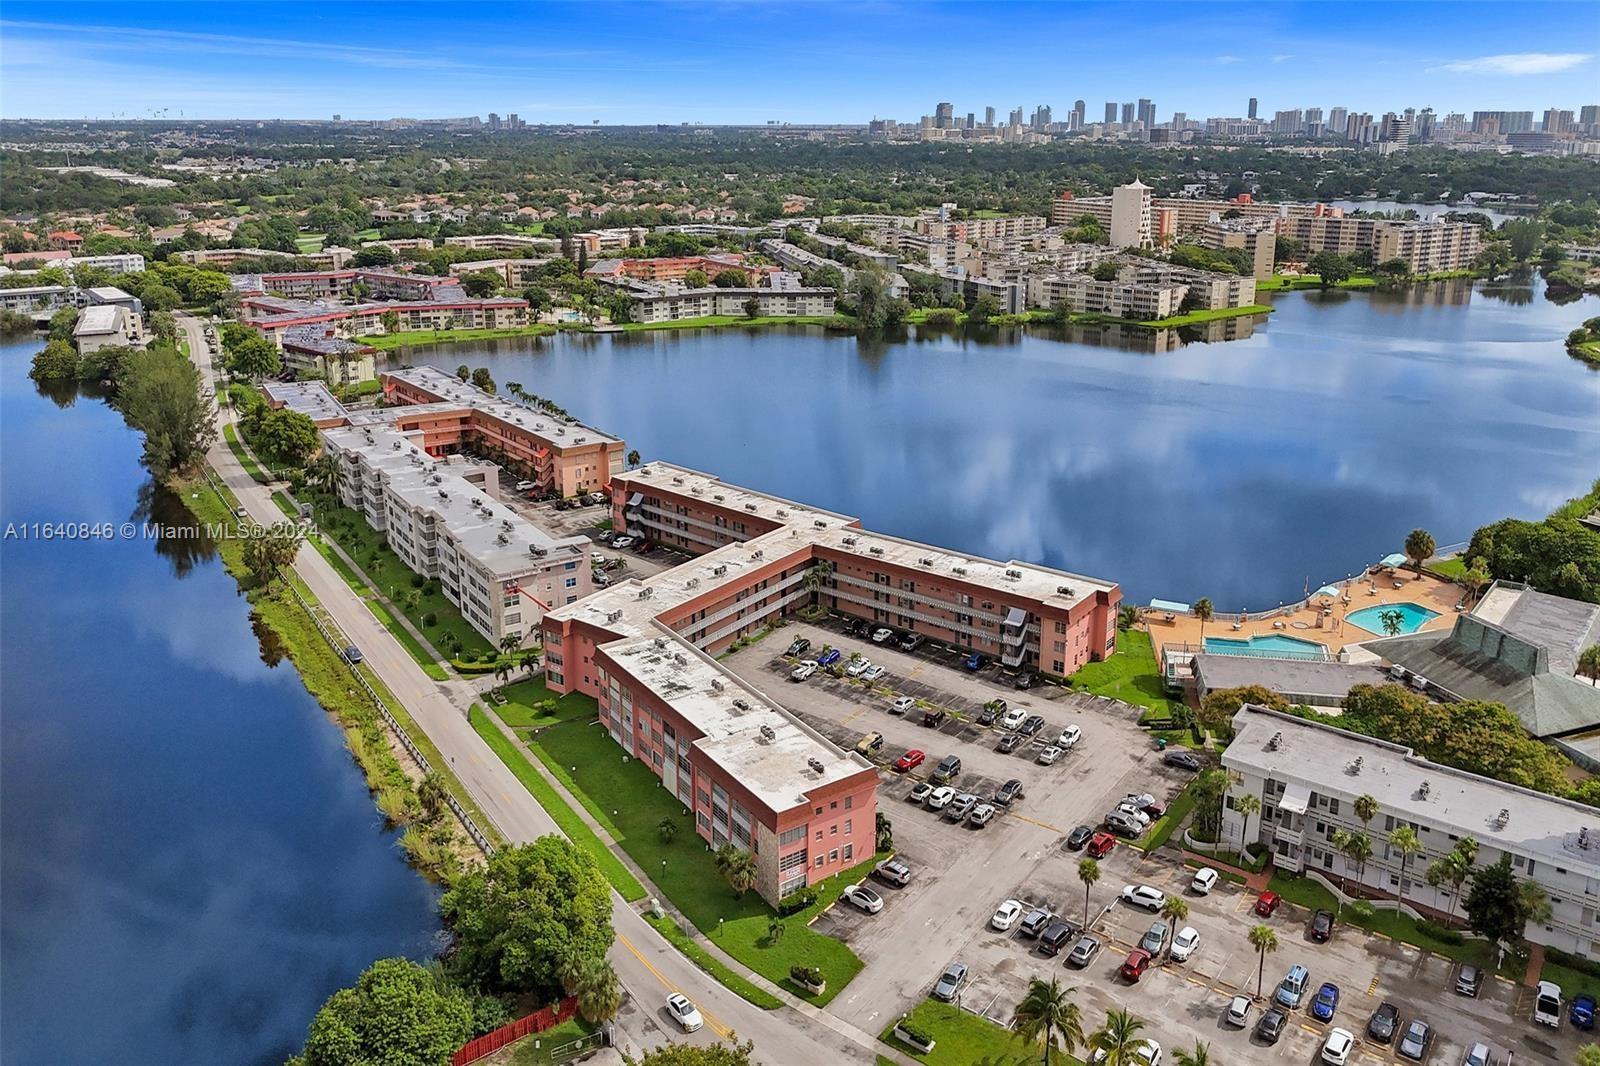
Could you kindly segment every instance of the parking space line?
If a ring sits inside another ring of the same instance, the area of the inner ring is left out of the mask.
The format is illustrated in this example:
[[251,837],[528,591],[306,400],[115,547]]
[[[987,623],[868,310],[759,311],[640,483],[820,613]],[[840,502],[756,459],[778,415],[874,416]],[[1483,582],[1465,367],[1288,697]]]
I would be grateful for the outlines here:
[[1374,996],[1380,980],[1379,974],[1374,974],[1365,994],[1369,997]]
[[1015,812],[1010,812],[1009,816],[1036,826],[1047,829],[1054,833],[1064,835],[1066,831],[1051,824],[1033,819]]

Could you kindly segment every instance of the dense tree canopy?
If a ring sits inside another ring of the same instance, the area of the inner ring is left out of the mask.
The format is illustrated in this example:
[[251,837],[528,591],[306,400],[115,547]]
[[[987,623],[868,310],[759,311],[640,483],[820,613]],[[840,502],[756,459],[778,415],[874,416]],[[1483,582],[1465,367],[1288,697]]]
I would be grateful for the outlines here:
[[311,1024],[306,1046],[295,1066],[444,1066],[473,1033],[473,1007],[467,995],[424,968],[404,958],[387,958],[373,963],[360,977],[354,987],[335,992],[319,1010]]
[[194,467],[216,435],[208,403],[201,397],[201,376],[194,364],[169,347],[152,347],[145,351],[132,353],[123,363],[116,401],[129,423],[145,434],[143,462],[159,480]]

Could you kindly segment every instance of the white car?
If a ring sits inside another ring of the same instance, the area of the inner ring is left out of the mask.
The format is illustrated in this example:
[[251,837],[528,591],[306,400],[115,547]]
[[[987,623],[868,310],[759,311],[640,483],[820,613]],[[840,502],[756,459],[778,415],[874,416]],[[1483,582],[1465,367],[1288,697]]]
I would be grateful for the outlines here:
[[1196,871],[1190,886],[1192,891],[1199,895],[1208,895],[1217,882],[1220,876],[1217,870],[1209,867],[1203,867]]
[[947,806],[956,796],[956,790],[949,786],[941,786],[929,794],[926,804],[928,809],[940,810]]
[[682,1029],[688,1034],[697,1031],[703,1027],[703,1020],[695,1005],[682,994],[674,993],[668,997],[666,1005],[668,1012]]
[[818,671],[819,665],[816,661],[807,659],[800,662],[791,672],[790,676],[791,680],[798,682],[806,681]]
[[1136,807],[1125,802],[1118,805],[1118,809],[1126,814],[1142,827],[1148,827],[1151,820],[1148,814]]
[[1169,949],[1169,957],[1175,961],[1187,961],[1198,947],[1200,937],[1197,931],[1191,927],[1184,926],[1174,937]]
[[1355,1044],[1355,1038],[1350,1032],[1342,1028],[1334,1028],[1328,1032],[1321,1050],[1320,1060],[1329,1066],[1344,1066],[1348,1063]]
[[1017,730],[1029,715],[1027,709],[1022,707],[1014,707],[1007,710],[1000,719],[999,723],[1002,729]]
[[1055,745],[1065,750],[1071,750],[1082,738],[1082,729],[1076,725],[1070,725],[1063,729],[1055,744]]
[[881,896],[863,882],[847,887],[840,896],[868,914],[877,914],[883,909],[883,900]]
[[1040,751],[1036,761],[1042,765],[1051,765],[1058,761],[1063,753],[1062,749],[1054,745],[1049,745]]
[[597,551],[595,552],[591,552],[591,563],[598,565],[606,564],[607,558],[603,553]]
[[[1147,1039],[1135,1047],[1135,1059],[1130,1062],[1128,1066],[1161,1066],[1162,1061],[1162,1048],[1156,1041]],[[1095,1051],[1090,1061],[1093,1064],[1105,1063],[1109,1056],[1108,1052],[1102,1049]]]
[[847,676],[854,678],[860,677],[873,668],[873,664],[868,660],[863,658],[853,661],[846,669]]
[[867,667],[860,675],[863,680],[868,681],[874,681],[885,675],[886,671],[884,667],[873,664]]
[[871,633],[870,638],[873,643],[883,644],[893,636],[893,630],[880,626]]
[[983,828],[995,818],[997,813],[997,808],[990,803],[979,803],[971,811],[968,817],[969,824],[976,828]]
[[1229,1024],[1242,1028],[1248,1024],[1253,1003],[1250,997],[1243,995],[1236,995],[1230,1000],[1227,1010],[1226,1019]]
[[1008,899],[999,906],[990,921],[991,928],[998,931],[1007,931],[1013,926],[1024,910],[1024,906],[1020,901],[1013,899]]
[[1479,1042],[1472,1045],[1463,1059],[1462,1066],[1490,1066],[1491,1051],[1488,1045]]
[[631,547],[636,543],[635,538],[626,535],[615,538],[611,543],[612,547],[618,549],[625,549]]
[[1166,900],[1165,894],[1158,889],[1147,885],[1127,885],[1122,889],[1120,897],[1124,902],[1152,911],[1160,911]]
[[907,696],[902,696],[895,699],[891,706],[891,713],[896,714],[905,714],[911,711],[916,705],[916,701],[913,697]]

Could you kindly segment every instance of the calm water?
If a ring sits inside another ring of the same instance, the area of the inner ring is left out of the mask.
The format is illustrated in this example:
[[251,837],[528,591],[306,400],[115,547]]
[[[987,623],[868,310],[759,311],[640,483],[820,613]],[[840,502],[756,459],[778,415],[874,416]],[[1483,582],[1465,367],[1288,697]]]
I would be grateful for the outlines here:
[[1085,341],[1094,331],[1078,330],[1066,341],[1042,331],[990,331],[978,337],[925,332],[899,342],[867,341],[810,328],[678,331],[506,341],[412,350],[415,362],[488,367],[501,386],[513,381],[624,437],[644,455],[707,470],[733,481],[859,516],[872,528],[1000,558],[1021,558],[1118,580],[1132,599],[1212,597],[1222,611],[1271,607],[1399,549],[1408,530],[1422,525],[1445,545],[1500,517],[1541,515],[1600,476],[1600,376],[1563,353],[1562,339],[1580,320],[1600,313],[1600,297],[1556,307],[1527,284],[1487,290],[1462,281],[1401,294],[1289,293],[1247,339],[1150,354]]
[[[431,954],[437,930],[433,888],[408,868],[377,815],[336,728],[305,691],[289,663],[270,668],[252,631],[247,604],[208,547],[123,539],[110,542],[0,542],[0,896],[0,999],[5,1063],[278,1063],[299,1047],[319,1002],[379,956]],[[39,341],[0,344],[0,429],[4,459],[0,525],[51,521],[121,522],[148,514],[179,521],[176,501],[152,494],[137,462],[139,439],[100,401],[82,397],[66,410],[37,395],[25,372]]]

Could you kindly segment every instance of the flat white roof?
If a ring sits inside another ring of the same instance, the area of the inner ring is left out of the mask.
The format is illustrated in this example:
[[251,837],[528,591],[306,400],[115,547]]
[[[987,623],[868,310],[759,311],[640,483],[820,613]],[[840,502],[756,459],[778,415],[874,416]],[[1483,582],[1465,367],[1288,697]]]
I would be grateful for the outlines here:
[[558,447],[568,447],[580,444],[620,444],[620,439],[577,421],[566,419],[499,398],[432,366],[419,366],[385,372],[389,376],[427,390],[456,406],[469,406],[516,425]]
[[269,398],[290,410],[304,414],[316,421],[348,417],[348,411],[333,395],[322,381],[297,381],[289,382],[267,381],[261,387]]
[[125,309],[118,305],[101,304],[87,307],[81,311],[73,331],[75,336],[107,334],[121,332],[121,320],[127,313]]

